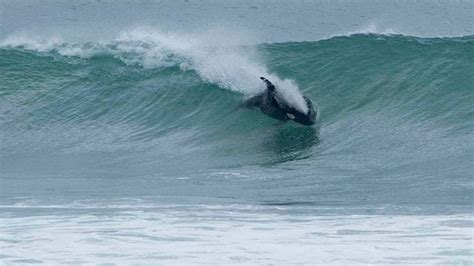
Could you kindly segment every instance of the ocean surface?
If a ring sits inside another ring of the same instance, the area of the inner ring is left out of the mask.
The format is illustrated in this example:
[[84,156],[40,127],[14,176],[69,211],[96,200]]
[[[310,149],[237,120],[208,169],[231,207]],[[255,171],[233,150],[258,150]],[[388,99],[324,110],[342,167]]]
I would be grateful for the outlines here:
[[[449,264],[474,265],[474,1],[446,1],[388,2],[370,1],[271,1],[187,1],[44,1],[0,1],[0,264],[132,264],[136,265],[217,264]],[[240,102],[266,89],[258,77],[265,76],[277,85],[287,101],[296,103],[301,94],[313,100],[321,113],[316,126],[305,127],[292,123],[281,124],[257,110],[238,109]]]

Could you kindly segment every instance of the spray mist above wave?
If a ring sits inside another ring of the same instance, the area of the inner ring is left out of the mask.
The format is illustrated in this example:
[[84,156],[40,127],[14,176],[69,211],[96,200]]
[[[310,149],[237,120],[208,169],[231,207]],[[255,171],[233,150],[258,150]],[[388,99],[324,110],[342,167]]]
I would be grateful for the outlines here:
[[88,58],[100,54],[110,54],[129,65],[139,65],[145,68],[160,68],[178,66],[183,71],[191,70],[196,72],[203,81],[215,84],[222,88],[248,95],[253,95],[263,92],[265,87],[258,77],[265,76],[279,88],[278,93],[292,106],[302,112],[307,113],[307,107],[304,99],[295,82],[288,79],[281,79],[276,75],[269,72],[253,47],[246,45],[240,35],[231,32],[220,30],[196,34],[184,34],[164,33],[154,29],[146,28],[135,28],[120,33],[118,38],[112,41],[103,43],[66,43],[58,36],[45,40],[30,37],[24,34],[10,36],[1,42],[0,45],[6,47],[14,47],[43,52],[55,52],[63,56],[75,56],[83,58]]

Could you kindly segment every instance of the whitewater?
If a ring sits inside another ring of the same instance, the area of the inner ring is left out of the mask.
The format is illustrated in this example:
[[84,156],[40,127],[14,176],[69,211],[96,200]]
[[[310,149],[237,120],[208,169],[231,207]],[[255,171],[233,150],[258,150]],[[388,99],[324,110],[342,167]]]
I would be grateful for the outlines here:
[[[243,1],[213,4],[193,1],[126,3],[89,2],[47,3],[1,1],[0,26],[0,264],[164,264],[280,264],[472,264],[474,251],[473,181],[474,163],[474,32],[466,25],[473,22],[470,1],[456,5],[448,2],[382,3],[367,2],[364,9],[353,3],[305,2],[288,3]],[[321,115],[317,126],[305,127],[292,123],[280,124],[256,110],[238,109],[242,101],[266,89],[259,77],[264,75],[278,86],[281,97],[304,112],[304,94],[317,105]]]

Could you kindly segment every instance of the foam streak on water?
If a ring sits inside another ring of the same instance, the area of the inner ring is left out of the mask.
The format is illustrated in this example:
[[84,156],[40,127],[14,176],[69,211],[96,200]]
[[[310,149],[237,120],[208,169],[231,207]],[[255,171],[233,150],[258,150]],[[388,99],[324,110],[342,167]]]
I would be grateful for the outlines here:
[[[473,230],[472,215],[364,215],[338,216],[290,215],[288,207],[261,207],[245,205],[170,205],[141,207],[118,205],[112,206],[90,205],[81,207],[61,206],[1,206],[2,216],[0,247],[2,260],[7,263],[26,263],[44,262],[56,264],[93,263],[145,264],[149,263],[170,264],[204,264],[223,263],[238,264],[242,263],[311,264],[381,264],[398,263],[405,264],[418,263],[441,264],[454,262],[461,263],[472,263]],[[25,212],[33,215],[24,216]]]

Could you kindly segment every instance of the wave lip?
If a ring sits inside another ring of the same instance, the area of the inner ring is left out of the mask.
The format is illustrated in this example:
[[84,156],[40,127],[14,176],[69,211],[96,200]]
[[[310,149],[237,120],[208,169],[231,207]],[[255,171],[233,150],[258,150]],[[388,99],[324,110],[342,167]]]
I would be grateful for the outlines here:
[[216,33],[195,36],[194,34],[187,35],[165,34],[151,28],[137,28],[132,30],[122,32],[117,39],[107,44],[90,44],[64,43],[59,37],[48,40],[36,40],[23,35],[9,37],[2,42],[2,46],[11,47],[19,47],[40,52],[46,52],[55,51],[61,55],[89,58],[95,54],[108,53],[131,65],[140,65],[146,68],[159,68],[177,66],[183,71],[195,71],[204,82],[215,84],[222,88],[248,95],[253,95],[263,91],[265,87],[259,79],[260,75],[268,78],[281,89],[279,91],[289,104],[301,111],[305,112],[307,108],[304,100],[295,82],[288,79],[282,79],[271,73],[260,60],[255,50],[250,47],[242,47],[230,42],[226,37],[229,33],[219,32],[219,38],[213,39],[209,36]]

